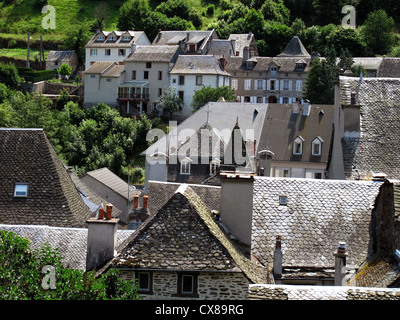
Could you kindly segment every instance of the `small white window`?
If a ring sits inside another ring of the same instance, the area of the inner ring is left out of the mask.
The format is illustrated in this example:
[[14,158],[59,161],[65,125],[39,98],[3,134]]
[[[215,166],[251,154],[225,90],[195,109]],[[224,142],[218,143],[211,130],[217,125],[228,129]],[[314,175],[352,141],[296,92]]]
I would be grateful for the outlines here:
[[196,76],[196,85],[200,86],[201,84],[202,86],[202,80],[203,80],[202,76]]
[[323,141],[319,136],[312,141],[312,155],[315,156],[320,156],[322,151],[322,143]]
[[125,49],[119,49],[119,56],[125,56]]
[[105,54],[106,56],[110,56],[111,54],[111,49],[105,49]]
[[97,37],[97,41],[104,41],[104,36],[102,35],[98,35]]
[[244,82],[244,90],[250,90],[251,88],[251,81],[250,79],[246,79]]
[[123,36],[123,41],[130,41],[130,36]]
[[97,56],[97,49],[90,49],[90,56]]
[[109,41],[116,41],[116,36],[112,35],[111,37],[110,35]]
[[237,90],[238,88],[238,80],[236,79],[232,79],[231,84],[231,89]]
[[215,159],[210,162],[210,175],[215,175],[217,173],[220,166],[220,161],[219,159]]
[[16,183],[15,187],[14,196],[15,197],[27,197],[28,191],[28,184],[24,183]]
[[92,75],[91,73],[90,78],[94,79],[96,77],[93,73]]
[[181,161],[180,166],[180,174],[185,175],[190,175],[190,167],[191,163],[189,162],[192,162],[188,159],[185,159]]
[[283,168],[279,168],[275,169],[275,177],[289,177],[289,169]]
[[111,78],[107,78],[106,81],[107,82],[111,82],[113,80]]
[[302,155],[303,151],[303,145],[304,139],[300,136],[296,138],[293,143],[293,154],[296,155]]

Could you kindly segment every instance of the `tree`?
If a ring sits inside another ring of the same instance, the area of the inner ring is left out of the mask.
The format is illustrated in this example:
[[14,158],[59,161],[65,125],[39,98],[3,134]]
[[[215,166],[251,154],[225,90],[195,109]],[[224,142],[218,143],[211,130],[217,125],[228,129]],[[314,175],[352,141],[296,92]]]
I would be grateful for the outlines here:
[[93,12],[93,16],[95,20],[94,25],[93,23],[91,31],[94,32],[98,29],[102,31],[104,29],[105,25],[105,21],[109,18],[110,14],[110,10],[108,5],[105,1],[101,1],[100,3],[96,5]]
[[72,68],[69,64],[65,63],[62,63],[62,64],[58,70],[58,73],[64,77],[65,78],[70,76],[71,74]]
[[[2,261],[0,268],[0,299],[5,300],[111,300],[121,299],[126,300],[130,299],[134,300],[140,298],[137,293],[137,286],[131,282],[121,280],[118,276],[118,271],[113,270],[96,279],[94,272],[84,272],[80,270],[74,270],[63,267],[62,262],[62,257],[57,249],[52,249],[47,243],[40,249],[31,250],[29,240],[18,236],[12,232],[0,230],[0,261]],[[55,282],[52,289],[46,288],[44,279],[45,275],[42,272],[44,266],[51,266],[55,272]]]
[[214,88],[210,86],[203,86],[201,90],[196,90],[191,104],[194,112],[198,110],[202,107],[209,102],[216,102],[222,97],[227,101],[233,101],[235,98],[235,91],[227,86],[218,87]]
[[393,18],[389,17],[384,10],[378,10],[370,13],[361,28],[361,34],[367,46],[371,49],[374,54],[387,54],[391,49],[394,44],[394,22]]
[[0,63],[0,83],[4,83],[8,88],[13,89],[18,89],[19,87],[20,80],[18,75],[18,71],[14,64],[8,64]]
[[173,115],[176,112],[181,111],[184,105],[181,99],[177,96],[176,91],[174,88],[166,88],[163,93],[160,97],[158,106],[166,112],[169,112],[170,119]]
[[268,1],[263,1],[263,4],[262,4],[260,9],[265,19],[266,20],[270,20],[285,24],[289,24],[290,13],[290,9],[286,8],[282,0],[266,0]]

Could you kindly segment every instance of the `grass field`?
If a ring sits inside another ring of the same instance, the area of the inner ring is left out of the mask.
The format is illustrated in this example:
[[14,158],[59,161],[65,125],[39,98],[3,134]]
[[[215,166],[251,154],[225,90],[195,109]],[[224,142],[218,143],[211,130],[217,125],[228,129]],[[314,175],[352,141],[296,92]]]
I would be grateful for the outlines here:
[[[15,48],[9,49],[5,48],[1,48],[3,49],[0,49],[0,56],[3,56],[16,59],[27,59],[27,49]],[[38,60],[39,58],[39,52],[40,51],[32,49],[34,50],[30,50],[30,60],[34,61],[36,56]],[[49,51],[45,49],[44,54],[44,55],[45,60],[47,56]]]

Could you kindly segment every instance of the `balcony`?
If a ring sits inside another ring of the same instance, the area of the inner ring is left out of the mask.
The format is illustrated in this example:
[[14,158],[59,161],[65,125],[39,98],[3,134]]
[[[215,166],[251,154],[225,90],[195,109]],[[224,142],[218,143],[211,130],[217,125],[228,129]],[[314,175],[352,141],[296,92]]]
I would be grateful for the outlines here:
[[149,94],[139,94],[123,93],[119,93],[117,99],[123,101],[148,101],[149,99]]

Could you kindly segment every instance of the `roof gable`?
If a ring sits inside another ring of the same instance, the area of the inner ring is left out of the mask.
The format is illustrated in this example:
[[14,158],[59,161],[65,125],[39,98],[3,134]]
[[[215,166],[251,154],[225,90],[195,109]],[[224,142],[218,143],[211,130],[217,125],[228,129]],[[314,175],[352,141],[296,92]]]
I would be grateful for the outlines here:
[[244,253],[231,243],[227,235],[221,230],[212,217],[210,211],[191,188],[186,185],[182,185],[161,209],[144,223],[123,245],[118,255],[111,263],[111,267],[124,268],[153,269],[174,270],[243,272],[252,281],[267,281],[268,277],[267,270],[253,263]]
[[310,55],[305,48],[298,36],[294,36],[287,45],[281,54],[278,55],[278,57],[287,56],[305,56],[310,57]]

